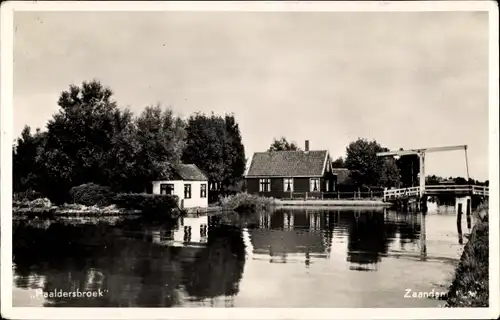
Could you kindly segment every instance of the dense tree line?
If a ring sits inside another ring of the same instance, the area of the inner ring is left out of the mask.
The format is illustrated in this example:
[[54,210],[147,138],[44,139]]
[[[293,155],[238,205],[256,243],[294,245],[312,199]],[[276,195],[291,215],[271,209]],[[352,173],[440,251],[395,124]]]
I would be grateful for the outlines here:
[[[419,159],[417,155],[410,155],[402,156],[397,159],[390,157],[376,157],[377,152],[390,151],[374,140],[370,141],[360,138],[355,141],[351,142],[346,149],[346,157],[337,159],[334,167],[338,167],[341,165],[350,170],[350,177],[358,187],[367,188],[374,186],[381,187],[405,187],[418,186],[419,182]],[[482,182],[469,178],[469,180],[462,177],[451,177],[447,179],[459,185],[473,184],[480,185],[489,185],[489,181]],[[434,176],[426,176],[426,184],[436,184],[440,183],[446,179]]]
[[129,109],[119,108],[111,90],[103,86],[100,82],[94,80],[89,82],[83,82],[81,86],[71,85],[67,91],[62,92],[58,101],[59,111],[49,120],[45,132],[38,129],[32,134],[30,126],[25,127],[13,147],[13,192],[35,190],[57,202],[67,201],[69,191],[72,187],[87,183],[94,183],[107,186],[118,192],[141,192],[147,190],[152,180],[167,179],[171,176],[173,166],[181,161],[198,165],[208,176],[210,180],[220,182],[228,190],[241,182],[246,162],[241,136],[238,125],[233,115],[222,116],[198,114],[192,116],[186,121],[174,115],[171,109],[165,109],[158,105],[146,107],[137,117]]
[[299,151],[301,150],[295,142],[288,142],[288,140],[284,137],[282,137],[279,139],[274,138],[273,141],[269,147],[267,151],[269,152],[282,151]]

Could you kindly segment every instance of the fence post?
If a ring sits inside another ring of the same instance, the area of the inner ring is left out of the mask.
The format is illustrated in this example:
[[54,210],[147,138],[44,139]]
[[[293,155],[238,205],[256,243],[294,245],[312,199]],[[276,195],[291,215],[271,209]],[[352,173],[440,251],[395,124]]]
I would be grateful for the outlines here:
[[374,198],[373,197],[373,191],[370,190],[370,199]]
[[341,192],[337,191],[337,199],[340,200],[340,193]]

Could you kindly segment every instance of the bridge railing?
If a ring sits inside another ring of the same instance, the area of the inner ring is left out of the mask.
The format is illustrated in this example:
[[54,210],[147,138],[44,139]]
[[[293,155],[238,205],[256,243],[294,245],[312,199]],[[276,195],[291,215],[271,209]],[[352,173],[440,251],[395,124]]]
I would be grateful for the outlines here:
[[419,187],[411,187],[407,188],[395,189],[390,189],[384,190],[384,196],[383,194],[384,201],[392,199],[395,199],[405,197],[414,196],[419,195],[420,190]]
[[[440,193],[445,194],[447,193],[464,194],[464,193],[474,195],[484,196],[489,197],[489,187],[484,186],[468,185],[429,185],[425,187],[425,193]],[[419,191],[419,187],[409,187],[411,188],[392,189],[388,189],[384,191],[384,201],[387,200],[407,197],[418,196],[420,192]]]

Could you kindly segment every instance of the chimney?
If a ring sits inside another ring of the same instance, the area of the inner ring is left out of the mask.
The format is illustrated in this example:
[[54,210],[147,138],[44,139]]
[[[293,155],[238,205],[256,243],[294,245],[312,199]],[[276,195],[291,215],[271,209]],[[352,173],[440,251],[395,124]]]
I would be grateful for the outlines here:
[[308,152],[309,150],[309,140],[305,140],[305,152]]

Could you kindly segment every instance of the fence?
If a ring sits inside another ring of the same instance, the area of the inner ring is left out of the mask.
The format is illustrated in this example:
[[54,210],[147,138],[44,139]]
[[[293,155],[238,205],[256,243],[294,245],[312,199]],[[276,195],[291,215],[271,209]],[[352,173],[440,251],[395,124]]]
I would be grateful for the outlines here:
[[[425,193],[434,196],[438,195],[440,196],[465,194],[468,195],[476,195],[488,197],[489,195],[489,187],[484,186],[464,185],[430,185],[425,187]],[[409,187],[411,188],[392,189],[384,190],[383,195],[384,201],[392,199],[410,197],[417,196],[420,194],[419,187]]]
[[320,200],[335,199],[340,200],[369,199],[383,199],[383,191],[361,191],[345,192],[335,191],[333,192],[294,192],[290,193],[289,197],[284,198],[284,199],[288,198],[289,199],[311,200],[315,199]]

